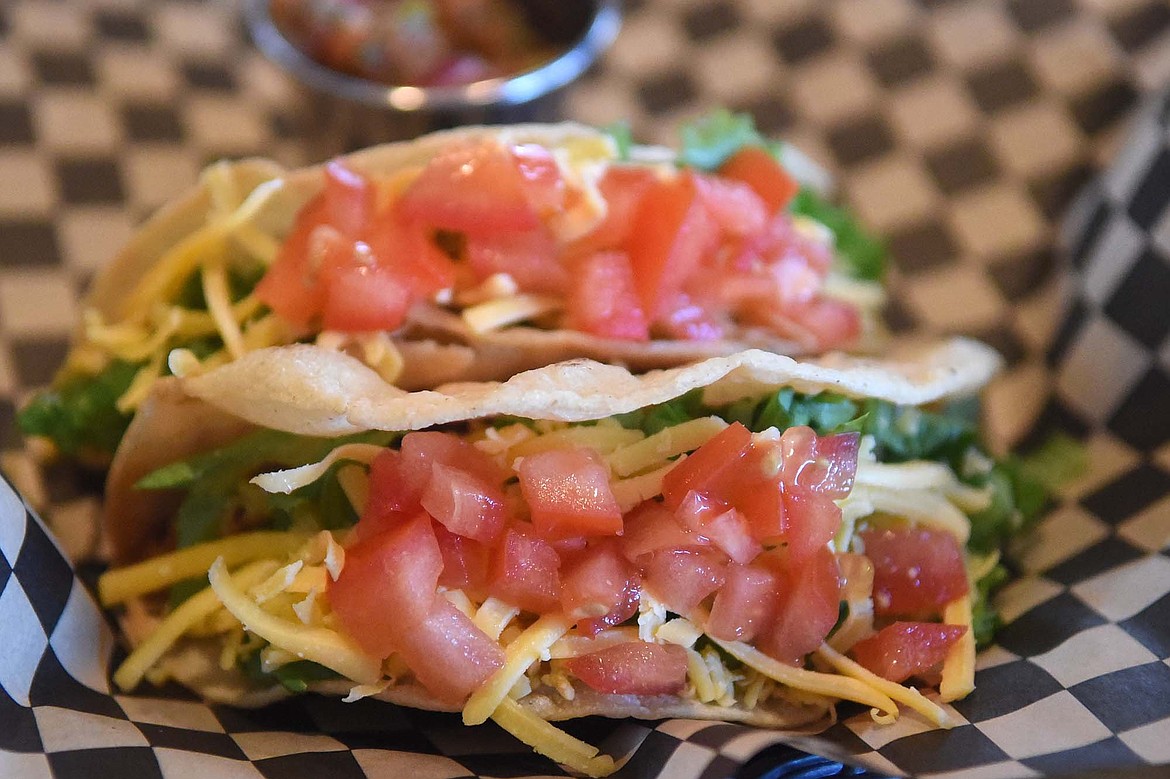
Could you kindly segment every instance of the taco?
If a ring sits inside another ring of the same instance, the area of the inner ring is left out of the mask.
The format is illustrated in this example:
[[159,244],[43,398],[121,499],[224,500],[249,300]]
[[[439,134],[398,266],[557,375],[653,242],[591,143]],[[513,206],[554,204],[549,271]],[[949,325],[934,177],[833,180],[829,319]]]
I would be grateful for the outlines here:
[[355,355],[400,388],[423,389],[458,380],[501,380],[521,371],[578,356],[619,363],[637,372],[756,347],[791,355],[863,347],[877,330],[873,313],[881,301],[880,250],[843,213],[826,205],[812,186],[801,188],[795,172],[812,170],[794,150],[766,143],[744,119],[721,114],[688,129],[682,152],[631,144],[620,135],[575,124],[463,128],[360,151],[319,166],[289,172],[261,159],[213,165],[196,188],[152,217],[93,283],[76,343],[50,389],[20,414],[25,433],[50,438],[61,452],[107,462],[126,426],[158,378],[170,374],[169,353],[184,348],[209,365],[224,364],[258,348],[302,341]]
[[[543,754],[589,776],[610,772],[614,761],[549,723],[585,715],[708,718],[795,729],[824,727],[839,701],[862,704],[882,723],[908,708],[938,727],[954,722],[946,703],[972,691],[975,648],[995,624],[987,592],[1004,578],[998,548],[1021,523],[1017,476],[981,448],[970,402],[1000,364],[989,347],[961,340],[902,349],[881,360],[835,355],[803,362],[756,349],[644,374],[582,358],[521,373],[502,383],[459,383],[407,393],[352,356],[303,344],[262,349],[215,369],[177,361],[178,377],[158,382],[150,401],[158,406],[134,419],[114,468],[147,475],[112,481],[108,498],[127,508],[158,489],[181,495],[171,515],[141,511],[125,533],[129,511],[106,516],[125,557],[143,554],[134,538],[165,538],[177,549],[106,572],[98,586],[105,605],[125,605],[123,624],[134,648],[113,679],[125,690],[147,680],[177,679],[212,700],[254,706],[300,691],[378,698],[414,707],[461,712],[469,725],[492,719]],[[160,423],[178,441],[184,424],[222,445],[179,461],[150,444]],[[904,681],[939,690],[925,696]]]

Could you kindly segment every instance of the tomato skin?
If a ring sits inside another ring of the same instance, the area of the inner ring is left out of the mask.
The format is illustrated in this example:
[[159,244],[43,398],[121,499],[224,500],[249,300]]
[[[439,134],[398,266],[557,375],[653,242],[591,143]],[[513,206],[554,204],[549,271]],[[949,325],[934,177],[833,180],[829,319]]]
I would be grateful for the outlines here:
[[884,628],[876,634],[857,643],[850,651],[857,662],[879,676],[893,682],[901,683],[913,676],[921,675],[930,671],[943,661],[950,649],[968,630],[967,626],[921,622],[898,621]]
[[497,537],[503,528],[505,515],[503,494],[499,487],[485,481],[466,471],[436,462],[432,466],[432,472],[421,498],[422,507],[433,517],[453,533],[488,544]]
[[623,537],[619,540],[619,547],[624,557],[631,562],[637,563],[643,555],[662,550],[668,550],[709,545],[709,540],[688,531],[679,524],[673,513],[658,501],[652,499],[646,501],[625,516]]
[[705,494],[690,491],[674,514],[684,527],[692,533],[708,539],[736,563],[747,564],[763,550],[760,543],[753,538],[750,525],[739,511],[717,504]]
[[664,475],[662,489],[665,505],[675,511],[690,492],[703,493],[712,496],[718,496],[722,480],[734,478],[748,454],[751,443],[751,432],[739,422],[735,422],[702,445]]
[[399,450],[385,448],[371,462],[368,482],[369,493],[362,521],[417,511],[421,507],[419,502],[425,483]]
[[564,208],[566,199],[566,185],[554,156],[551,151],[537,144],[516,144],[509,149],[514,164],[523,183],[527,201],[536,213],[542,217],[557,213]]
[[480,591],[486,586],[488,572],[489,554],[488,547],[472,539],[453,533],[436,520],[432,526],[440,550],[443,566],[437,584],[450,588]]
[[907,617],[911,618],[938,614],[943,605],[969,592],[961,548],[957,540],[946,532],[923,528],[902,529],[866,530],[859,534],[864,544],[865,554],[874,564],[873,594],[875,613],[880,616]]
[[633,273],[627,256],[620,252],[595,252],[576,263],[570,286],[567,304],[566,327],[606,338],[640,341],[649,340],[649,326],[634,285]]
[[559,606],[561,594],[560,559],[552,546],[542,539],[517,527],[507,528],[501,539],[493,549],[490,562],[488,588],[493,595],[524,610],[536,613],[546,613]]
[[670,611],[684,615],[691,613],[697,605],[723,585],[726,579],[727,559],[721,552],[707,547],[693,547],[680,549],[663,549],[641,557],[645,588],[658,600],[665,604]]
[[771,213],[775,213],[785,208],[799,190],[799,185],[777,160],[766,149],[756,146],[744,146],[723,163],[718,172],[722,176],[743,182],[750,186],[766,205]]
[[325,223],[328,206],[323,193],[309,201],[298,214],[291,231],[282,244],[274,261],[255,288],[256,297],[283,319],[297,326],[304,327],[318,314],[323,301],[323,291],[317,283],[316,273],[310,268],[309,249],[311,237],[318,226]]
[[539,215],[528,195],[529,177],[522,171],[510,150],[497,140],[483,140],[450,145],[434,156],[399,198],[397,210],[405,219],[434,227],[462,232],[472,236],[485,236],[534,229],[540,224]]
[[459,702],[484,683],[505,662],[503,649],[479,629],[472,620],[442,596],[432,593],[426,603],[426,610],[422,619],[400,637],[397,650],[420,682],[434,695],[442,701]]
[[779,593],[772,622],[758,634],[756,644],[759,649],[780,662],[796,666],[801,665],[805,656],[820,646],[837,621],[839,614],[840,588],[839,573],[834,553],[826,547],[820,547],[807,559],[798,561],[786,560],[779,570]]
[[622,514],[610,488],[608,470],[597,454],[590,449],[576,448],[541,452],[527,456],[521,461],[518,471],[522,494],[530,507],[533,525],[540,536],[551,539],[584,536],[620,535],[623,528]]
[[715,596],[706,629],[707,633],[719,639],[749,642],[770,622],[777,605],[778,578],[775,572],[762,565],[742,565],[732,564],[728,569],[726,582]]
[[321,313],[321,324],[324,329],[354,332],[397,329],[403,322],[411,300],[410,291],[398,276],[381,266],[351,261],[347,266],[332,268],[324,277],[324,300]]
[[613,694],[655,695],[680,693],[685,685],[687,668],[686,650],[678,645],[635,642],[627,642],[566,660],[566,667],[573,675],[598,692]]
[[435,594],[443,560],[428,517],[419,515],[357,542],[346,550],[345,563],[336,581],[329,580],[328,592],[333,611],[350,636],[368,653],[379,658],[386,657],[399,646],[404,636],[425,617]]
[[567,251],[574,256],[624,247],[628,238],[636,226],[637,213],[643,197],[655,180],[653,171],[643,167],[615,165],[607,169],[598,183],[598,189],[606,204],[606,213],[599,224],[587,234],[573,243]]
[[571,281],[569,272],[560,259],[554,237],[547,231],[540,228],[519,232],[508,232],[490,235],[469,237],[467,243],[467,261],[479,280],[483,280],[496,273],[508,273],[523,291],[561,295],[569,288]]
[[645,312],[653,322],[662,312],[663,303],[672,299],[706,254],[715,248],[718,238],[717,227],[698,197],[693,174],[685,171],[672,179],[654,181],[642,198],[635,217],[637,228],[628,235],[626,246],[633,269],[635,284]]
[[770,215],[763,200],[750,186],[734,180],[696,174],[695,179],[698,195],[705,208],[715,221],[723,233],[735,239],[758,234],[764,227]]
[[566,565],[562,577],[561,607],[566,616],[577,620],[578,631],[594,636],[601,629],[619,624],[637,613],[640,588],[640,577],[636,568],[621,556],[615,543],[603,543],[592,546]]

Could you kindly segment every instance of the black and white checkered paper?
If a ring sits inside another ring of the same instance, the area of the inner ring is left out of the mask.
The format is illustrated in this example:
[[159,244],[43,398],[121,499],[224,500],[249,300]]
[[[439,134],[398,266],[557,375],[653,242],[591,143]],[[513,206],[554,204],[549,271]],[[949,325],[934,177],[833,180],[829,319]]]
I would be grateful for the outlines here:
[[[988,394],[992,438],[1026,447],[1056,429],[1085,441],[1092,470],[1068,488],[1015,558],[1022,575],[1002,592],[1006,629],[980,658],[976,693],[954,706],[960,727],[934,731],[910,714],[888,728],[853,710],[820,737],[787,742],[833,761],[777,745],[778,733],[719,723],[586,720],[568,725],[573,733],[617,755],[629,755],[622,778],[813,776],[894,774],[969,779],[1050,775],[1170,761],[1170,97],[1150,98],[1124,133],[1133,105],[1170,82],[1170,10],[1159,0],[630,0],[622,33],[605,59],[559,104],[564,115],[596,124],[628,118],[640,139],[673,142],[677,122],[719,105],[752,112],[763,129],[795,143],[835,173],[842,198],[889,240],[895,265],[892,326],[981,336],[1006,353],[1010,369]],[[123,651],[89,590],[94,552],[98,479],[69,467],[36,475],[12,430],[13,408],[59,364],[87,278],[128,236],[139,219],[187,185],[207,160],[260,153],[294,166],[354,139],[325,138],[306,116],[302,94],[252,48],[230,0],[11,0],[0,9],[0,465],[48,520],[51,533],[8,485],[0,482],[0,777],[432,777],[561,775],[560,770],[492,725],[467,730],[455,716],[306,697],[254,712],[204,704],[178,688],[115,694],[107,677]]]

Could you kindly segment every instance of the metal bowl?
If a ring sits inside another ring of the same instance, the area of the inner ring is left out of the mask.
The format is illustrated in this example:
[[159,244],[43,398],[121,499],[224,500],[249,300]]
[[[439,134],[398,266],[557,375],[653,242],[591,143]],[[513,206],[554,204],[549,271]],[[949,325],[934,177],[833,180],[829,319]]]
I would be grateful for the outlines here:
[[536,32],[563,51],[558,56],[530,70],[456,86],[393,86],[341,73],[316,62],[286,38],[271,19],[269,0],[246,0],[245,13],[252,36],[260,50],[300,82],[318,92],[369,107],[403,114],[432,113],[449,117],[457,124],[463,114],[474,115],[478,110],[524,105],[553,92],[575,80],[609,47],[621,26],[620,0],[524,0],[521,4]]

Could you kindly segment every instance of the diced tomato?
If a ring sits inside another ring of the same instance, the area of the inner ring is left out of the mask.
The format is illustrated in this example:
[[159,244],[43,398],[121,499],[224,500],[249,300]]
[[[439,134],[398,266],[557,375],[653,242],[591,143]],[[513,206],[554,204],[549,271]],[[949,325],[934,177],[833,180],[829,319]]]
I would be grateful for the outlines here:
[[760,544],[752,535],[751,528],[744,516],[736,509],[714,504],[708,495],[691,491],[687,495],[674,515],[687,530],[708,539],[730,557],[735,563],[748,564],[762,549]]
[[496,273],[508,273],[522,291],[554,294],[563,294],[570,284],[570,275],[558,256],[556,243],[551,234],[542,229],[533,229],[528,231],[469,237],[467,243],[467,259],[477,278],[482,280]]
[[571,673],[597,692],[615,694],[654,695],[679,693],[686,683],[687,657],[684,647],[670,644],[657,644],[631,641],[567,660],[566,667]]
[[311,265],[309,248],[312,235],[320,225],[325,223],[328,207],[324,195],[319,195],[307,203],[298,214],[291,231],[282,244],[274,261],[255,288],[256,297],[283,319],[295,325],[306,326],[319,313],[323,298],[323,291],[317,283],[317,275]]
[[622,252],[610,251],[595,253],[584,258],[576,264],[567,299],[566,327],[607,338],[642,341],[649,340],[649,328],[646,316],[634,286],[633,276],[628,257]]
[[719,169],[719,175],[732,179],[744,182],[755,191],[773,214],[785,208],[798,191],[799,185],[767,149],[756,146],[745,146],[730,157]]
[[326,164],[324,194],[326,206],[325,223],[333,227],[351,241],[359,238],[371,219],[374,207],[374,192],[368,180],[358,173],[350,169],[340,160],[333,160]]
[[[480,141],[452,144],[440,151],[403,192],[398,203],[399,213],[407,219],[436,227],[479,236],[534,229],[540,224],[539,215],[529,195],[533,187],[531,178],[522,171],[515,156],[499,140],[485,139]],[[546,197],[541,186],[536,186],[541,193],[535,199],[543,204]]]
[[488,589],[492,594],[509,603],[535,613],[544,613],[552,610],[559,605],[561,593],[560,560],[555,550],[546,541],[516,527],[507,529],[493,550],[490,563]]
[[571,255],[585,254],[624,247],[627,239],[638,226],[636,220],[641,200],[655,180],[655,175],[650,168],[615,165],[608,168],[597,185],[606,205],[606,212],[601,222],[590,232],[575,242],[568,250]]
[[741,238],[759,233],[764,227],[769,217],[769,211],[763,200],[750,186],[738,181],[709,176],[696,175],[695,179],[699,196],[704,206],[725,234],[735,238]]
[[353,261],[342,267],[333,266],[323,276],[324,299],[321,315],[321,322],[324,329],[348,332],[397,329],[403,322],[411,301],[410,291],[396,274],[379,265]]
[[496,485],[489,483],[467,471],[435,462],[421,498],[422,507],[433,517],[453,533],[488,544],[497,537],[502,530],[505,516],[502,490]]
[[438,522],[433,522],[433,528],[443,561],[443,567],[438,580],[439,584],[448,588],[480,590],[486,586],[489,557],[488,547],[470,538],[454,534]]
[[801,327],[811,336],[813,348],[820,351],[843,346],[855,341],[861,332],[861,320],[857,308],[843,301],[819,297],[810,301],[798,310],[791,312],[790,316],[799,320]]
[[659,313],[653,324],[653,332],[663,337],[683,340],[700,341],[718,340],[726,335],[726,323],[715,314],[711,307],[686,292],[674,292],[664,296],[659,305]]
[[645,589],[675,613],[687,615],[709,595],[722,586],[726,579],[727,559],[722,553],[707,547],[692,547],[674,550],[663,549],[640,558],[643,569]]
[[878,616],[917,617],[934,615],[947,603],[967,593],[968,583],[959,542],[950,533],[926,528],[872,529],[860,533],[866,554],[874,564],[874,608]]
[[838,620],[840,591],[839,573],[833,552],[826,547],[820,547],[807,559],[800,562],[788,560],[780,572],[779,595],[773,620],[757,637],[756,644],[759,649],[780,662],[800,666],[806,655],[819,647]]
[[578,630],[592,636],[602,628],[619,624],[636,613],[639,600],[640,580],[637,569],[621,556],[615,543],[594,544],[565,569],[562,578],[561,605],[565,614],[572,619],[578,619]]
[[728,566],[727,581],[715,596],[706,631],[715,638],[751,642],[771,619],[777,604],[777,575],[762,565],[733,565]]
[[742,466],[751,445],[751,432],[739,422],[735,422],[702,445],[668,472],[663,479],[662,493],[667,507],[676,510],[691,491],[721,498],[719,491],[721,480],[731,479]]
[[898,621],[884,628],[875,635],[861,641],[852,647],[851,652],[857,662],[879,676],[893,682],[900,683],[911,677],[929,672],[942,662],[951,648],[967,631],[967,626],[921,622],[908,622]]
[[815,462],[801,469],[795,483],[798,487],[832,499],[840,499],[845,497],[851,492],[856,472],[860,438],[860,433],[852,432],[817,437],[814,449],[816,458]]
[[415,513],[420,507],[419,501],[425,485],[425,472],[421,473],[397,450],[387,448],[380,452],[370,464],[369,479],[369,492],[362,520],[404,513]]
[[669,550],[708,545],[709,541],[684,529],[674,517],[674,513],[657,500],[648,500],[638,506],[624,518],[624,533],[618,544],[625,559],[636,563],[642,555],[661,550]]
[[397,650],[420,682],[436,697],[446,702],[460,702],[480,686],[505,662],[503,649],[479,629],[472,620],[442,596],[432,592],[426,601],[427,609],[422,620],[403,633],[398,642]]
[[404,459],[409,465],[409,476],[424,485],[429,476],[434,462],[464,470],[490,485],[499,486],[507,475],[489,456],[468,442],[451,433],[436,431],[416,431],[404,435],[400,446]]
[[519,144],[511,147],[511,156],[523,182],[527,199],[538,215],[545,216],[562,211],[566,200],[566,186],[559,167],[552,152],[546,148],[536,144]]
[[443,290],[452,288],[455,284],[456,270],[454,262],[442,252],[425,230],[400,218],[392,210],[377,214],[362,236],[378,264],[394,274],[415,298],[428,298]]
[[384,532],[363,539],[347,549],[345,563],[336,581],[330,581],[328,592],[333,610],[349,635],[367,652],[382,659],[399,647],[403,637],[424,618],[434,597],[443,561],[428,518],[420,514]]
[[777,543],[788,528],[787,510],[785,504],[786,486],[772,474],[767,461],[772,447],[753,445],[746,458],[735,488],[735,505],[747,520],[753,536],[759,542],[769,544]]
[[718,238],[716,225],[697,196],[693,175],[684,172],[672,179],[654,181],[643,197],[635,217],[637,228],[628,237],[626,246],[631,262],[636,286],[645,311],[653,322],[662,312],[662,304],[678,292],[705,255],[715,248]]
[[798,491],[786,493],[784,497],[787,525],[782,537],[790,557],[795,560],[802,560],[817,551],[824,548],[841,527],[841,511],[832,498],[824,495]]
[[531,510],[532,521],[538,534],[546,538],[562,538],[580,536],[620,535],[623,529],[622,514],[610,487],[608,469],[592,449],[578,448],[546,451],[523,457],[518,470],[522,493]]

